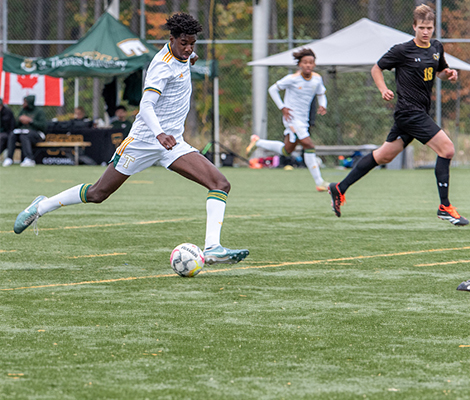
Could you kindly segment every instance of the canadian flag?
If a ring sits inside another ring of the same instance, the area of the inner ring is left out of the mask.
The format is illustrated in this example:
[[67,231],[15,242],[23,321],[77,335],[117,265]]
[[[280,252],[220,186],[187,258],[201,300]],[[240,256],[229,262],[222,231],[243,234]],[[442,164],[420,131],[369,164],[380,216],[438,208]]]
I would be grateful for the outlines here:
[[24,97],[31,95],[35,95],[35,106],[60,106],[64,105],[63,87],[63,78],[56,78],[45,75],[32,74],[28,75],[19,75],[3,71],[3,58],[0,58],[0,96],[5,104],[14,105],[22,105]]

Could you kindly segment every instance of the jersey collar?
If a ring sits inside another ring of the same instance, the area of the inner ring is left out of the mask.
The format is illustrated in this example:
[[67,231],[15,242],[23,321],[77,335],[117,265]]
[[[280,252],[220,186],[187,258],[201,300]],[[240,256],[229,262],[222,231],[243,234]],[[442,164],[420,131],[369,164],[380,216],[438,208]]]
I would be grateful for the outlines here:
[[431,46],[431,42],[428,42],[430,43],[426,46],[421,46],[416,43],[415,39],[413,39],[414,44],[417,46],[417,47],[426,49],[430,47]]
[[182,63],[186,63],[189,61],[187,60],[183,60],[178,58],[173,54],[170,43],[167,43],[168,49],[171,55],[178,61]]

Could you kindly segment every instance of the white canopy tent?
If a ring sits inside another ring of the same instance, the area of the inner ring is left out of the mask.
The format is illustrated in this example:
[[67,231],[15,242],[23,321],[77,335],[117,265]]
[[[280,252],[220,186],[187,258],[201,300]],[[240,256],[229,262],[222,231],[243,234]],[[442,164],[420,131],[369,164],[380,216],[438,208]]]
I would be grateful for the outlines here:
[[[368,71],[393,45],[411,40],[414,36],[372,21],[366,18],[362,19],[324,38],[299,47],[248,63],[251,66],[280,66],[291,67],[296,65],[292,53],[297,49],[304,47],[310,48],[315,52],[317,68],[336,67],[337,72]],[[470,71],[470,64],[463,61],[446,53],[446,60],[451,68],[461,70]]]
[[[312,49],[316,56],[316,70],[327,70],[332,73],[341,72],[353,72],[370,71],[371,68],[393,45],[411,40],[414,36],[367,19],[363,18],[356,22],[322,39],[267,57],[247,63],[249,66],[258,67],[276,66],[295,67],[296,62],[292,54],[298,49],[305,47]],[[470,64],[463,61],[446,53],[446,60],[450,67],[457,70],[470,71]],[[438,89],[436,110],[437,124],[441,124],[440,93]],[[255,114],[254,119],[263,117]],[[253,93],[254,98],[259,95],[257,93]]]

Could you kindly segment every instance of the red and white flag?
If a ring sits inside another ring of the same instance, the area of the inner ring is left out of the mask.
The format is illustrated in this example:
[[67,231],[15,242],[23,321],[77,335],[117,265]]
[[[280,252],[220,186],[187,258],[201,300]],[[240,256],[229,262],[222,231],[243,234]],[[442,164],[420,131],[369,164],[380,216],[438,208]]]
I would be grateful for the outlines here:
[[22,105],[24,97],[31,95],[35,95],[35,106],[60,106],[64,105],[63,86],[63,78],[56,78],[45,75],[32,74],[28,75],[20,75],[4,72],[2,66],[4,58],[0,58],[0,96],[5,104],[12,105]]

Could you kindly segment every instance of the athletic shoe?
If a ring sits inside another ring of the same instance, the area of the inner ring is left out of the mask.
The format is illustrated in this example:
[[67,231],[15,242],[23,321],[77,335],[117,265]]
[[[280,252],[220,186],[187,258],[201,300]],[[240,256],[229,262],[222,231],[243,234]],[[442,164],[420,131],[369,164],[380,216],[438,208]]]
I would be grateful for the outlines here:
[[463,282],[457,287],[457,290],[464,291],[470,291],[470,280]]
[[462,217],[452,205],[450,205],[447,207],[441,204],[438,209],[437,214],[438,218],[439,218],[443,220],[447,220],[453,224],[457,226],[462,226],[467,225],[470,223],[469,222],[466,218]]
[[328,191],[329,185],[330,185],[329,183],[324,181],[321,185],[316,186],[316,190],[319,192],[323,192]]
[[13,164],[13,160],[10,158],[6,158],[3,162],[2,166],[4,167],[8,167],[12,165]]
[[328,189],[329,194],[331,195],[332,201],[331,205],[334,212],[337,217],[341,217],[341,214],[340,207],[346,203],[345,195],[341,194],[340,190],[339,189],[339,183],[330,183]]
[[250,143],[246,149],[246,155],[248,156],[255,150],[257,141],[260,139],[258,135],[253,134],[250,138]]
[[234,264],[239,262],[245,259],[249,254],[249,250],[245,249],[239,250],[232,250],[218,245],[218,246],[204,250],[205,263],[210,265],[218,263],[227,264]]
[[35,161],[28,158],[24,158],[23,162],[21,162],[20,166],[23,167],[32,167],[36,166],[36,165]]
[[22,233],[27,227],[36,222],[39,217],[38,208],[38,203],[47,198],[41,195],[36,198],[28,207],[17,216],[14,226],[14,233],[18,234]]

